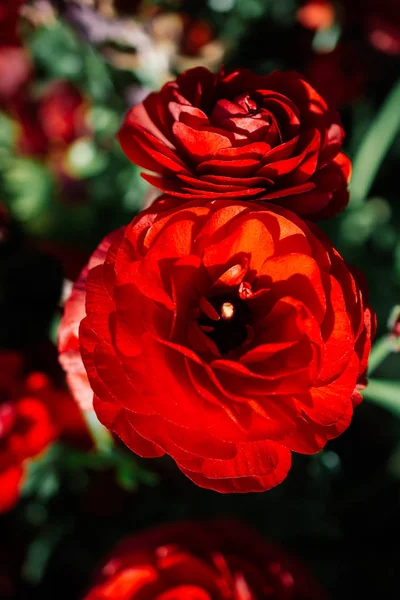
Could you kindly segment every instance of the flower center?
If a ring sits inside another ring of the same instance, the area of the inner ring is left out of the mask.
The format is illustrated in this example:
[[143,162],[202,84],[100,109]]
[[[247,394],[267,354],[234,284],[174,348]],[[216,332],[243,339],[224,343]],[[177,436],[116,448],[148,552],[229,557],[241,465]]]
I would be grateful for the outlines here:
[[215,317],[207,315],[203,312],[198,321],[201,329],[215,342],[222,356],[226,354],[242,345],[248,337],[248,330],[247,326],[250,319],[250,311],[248,306],[244,300],[239,297],[232,294],[224,294],[207,299],[216,312]]

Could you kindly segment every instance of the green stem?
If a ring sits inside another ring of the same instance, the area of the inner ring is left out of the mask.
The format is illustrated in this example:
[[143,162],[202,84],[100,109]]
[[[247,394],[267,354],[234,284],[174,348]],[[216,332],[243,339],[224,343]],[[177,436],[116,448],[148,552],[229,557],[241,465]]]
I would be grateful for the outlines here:
[[370,379],[367,388],[363,390],[362,395],[363,393],[364,398],[369,400],[375,404],[384,408],[396,416],[400,418],[400,381],[394,381],[374,379]]
[[385,335],[375,342],[373,346],[370,354],[368,366],[368,371],[371,375],[389,355],[393,350],[393,345],[389,336],[390,335]]
[[353,171],[350,185],[351,195],[350,206],[354,208],[361,205],[367,197],[373,183],[386,154],[394,141],[400,126],[400,79],[388,95],[361,143],[353,162]]
[[82,413],[95,447],[98,452],[103,454],[110,453],[114,445],[113,438],[111,434],[99,421],[93,409],[88,411],[83,411]]

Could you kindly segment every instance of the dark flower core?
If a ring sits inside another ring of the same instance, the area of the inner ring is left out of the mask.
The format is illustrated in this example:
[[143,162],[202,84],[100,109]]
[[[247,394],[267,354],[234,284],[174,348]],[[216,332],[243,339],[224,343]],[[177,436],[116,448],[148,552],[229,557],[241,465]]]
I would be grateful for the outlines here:
[[238,296],[230,293],[216,296],[208,299],[209,304],[214,308],[216,312],[215,316],[209,315],[202,313],[198,321],[200,328],[213,340],[222,356],[241,346],[246,340],[248,336],[248,327],[250,319],[250,311],[246,302]]

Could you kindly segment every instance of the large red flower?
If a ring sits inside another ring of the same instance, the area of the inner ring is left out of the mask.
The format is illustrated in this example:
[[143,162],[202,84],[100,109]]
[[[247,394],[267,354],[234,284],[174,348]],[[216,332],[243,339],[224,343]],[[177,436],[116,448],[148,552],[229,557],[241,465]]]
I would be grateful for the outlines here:
[[95,584],[86,595],[85,600],[263,600],[320,600],[326,597],[305,566],[275,546],[264,540],[254,531],[236,521],[183,522],[159,527],[127,539],[116,548],[103,566]]
[[62,348],[71,350],[71,374],[76,378],[83,370],[78,365],[77,323],[86,315],[80,326],[79,345],[94,395],[94,407],[101,422],[116,433],[137,454],[148,457],[170,454],[183,472],[197,484],[223,492],[263,491],[282,481],[290,468],[291,452],[315,453],[348,427],[354,406],[361,398],[358,390],[364,383],[374,321],[357,279],[325,236],[312,223],[307,224],[289,211],[266,204],[224,200],[187,203],[181,207],[176,199],[162,199],[133,220],[131,224],[104,241],[92,259],[86,281],[86,309],[83,277],[71,297],[60,331],[61,340],[70,340]]
[[34,457],[41,453],[53,439],[55,435],[55,429],[47,409],[40,396],[41,392],[33,378],[27,378],[24,382],[20,379],[22,364],[20,356],[14,353],[2,352],[0,356],[0,513],[9,510],[18,500],[24,472],[24,466],[27,459]]
[[350,162],[340,150],[344,134],[336,114],[331,112],[319,94],[298,73],[277,71],[267,76],[258,76],[248,70],[240,69],[228,75],[221,72],[216,75],[204,68],[195,68],[187,71],[163,87],[160,92],[151,94],[139,105],[130,110],[120,131],[119,138],[123,150],[134,163],[159,175],[143,174],[144,178],[158,188],[184,200],[204,198],[235,198],[265,200],[279,204],[309,218],[329,217],[342,210],[348,202],[347,184],[350,174]]

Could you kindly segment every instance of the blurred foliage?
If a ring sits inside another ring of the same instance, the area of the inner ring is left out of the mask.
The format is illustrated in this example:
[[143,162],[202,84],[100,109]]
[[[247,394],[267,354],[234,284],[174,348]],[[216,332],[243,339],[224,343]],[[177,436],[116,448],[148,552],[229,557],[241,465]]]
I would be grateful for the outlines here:
[[[336,19],[328,28],[313,30],[300,24],[296,12],[305,3],[295,0],[147,0],[131,3],[137,12],[133,17],[152,50],[142,58],[124,28],[133,15],[114,13],[111,19],[115,39],[92,40],[70,15],[70,2],[43,2],[31,2],[21,30],[34,67],[24,97],[27,103],[38,102],[49,83],[65,79],[78,89],[83,98],[82,127],[74,138],[35,154],[21,150],[22,126],[17,114],[5,109],[0,112],[0,200],[6,204],[22,236],[33,246],[57,258],[69,277],[75,276],[103,235],[129,221],[143,207],[148,189],[139,172],[122,154],[115,137],[125,109],[194,61],[216,68],[222,60],[228,69],[240,65],[264,73],[277,68],[296,69],[310,76],[312,62],[346,42],[360,58],[360,87],[339,106],[347,136],[344,148],[354,161],[353,198],[347,212],[322,226],[347,260],[363,270],[368,280],[371,302],[378,315],[378,339],[382,339],[372,383],[347,432],[315,457],[296,456],[292,474],[281,486],[265,494],[223,496],[193,486],[168,459],[144,461],[121,448],[102,454],[57,443],[42,458],[31,463],[22,500],[12,513],[0,517],[0,538],[9,540],[6,558],[0,552],[0,574],[10,576],[12,596],[17,599],[56,597],[60,600],[79,598],[99,560],[121,536],[153,524],[174,519],[233,514],[251,522],[268,537],[278,540],[310,563],[333,598],[348,599],[356,597],[399,598],[398,578],[400,519],[400,413],[399,355],[391,351],[386,323],[392,307],[400,302],[400,213],[398,175],[400,153],[399,116],[400,56],[382,52],[371,45],[363,27],[363,18],[348,23],[341,18],[345,2],[336,2]],[[51,260],[46,272],[47,257],[40,268],[26,260],[26,248],[13,254],[19,275],[19,289],[29,290],[28,314],[22,306],[14,306],[14,292],[8,293],[10,257],[1,265],[2,319],[15,323],[2,338],[3,347],[33,343],[39,332],[47,336],[51,319],[57,324],[61,276]],[[182,27],[173,37],[159,15],[175,15],[174,28],[178,13],[186,15],[192,23],[207,22],[212,33],[197,53],[184,51]],[[330,80],[331,87],[348,92],[350,61],[338,62]],[[34,285],[50,291],[51,304],[41,311],[42,297]],[[96,32],[108,15],[89,12]],[[40,287],[35,275],[42,272]]]

